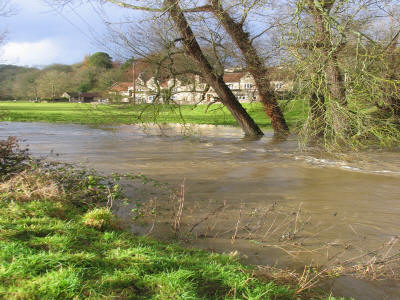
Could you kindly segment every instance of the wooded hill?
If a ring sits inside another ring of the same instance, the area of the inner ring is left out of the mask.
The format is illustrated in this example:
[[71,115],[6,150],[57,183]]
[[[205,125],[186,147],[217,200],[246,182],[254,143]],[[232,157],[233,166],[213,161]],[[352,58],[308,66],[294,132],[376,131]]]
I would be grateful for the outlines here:
[[[95,92],[107,90],[113,84],[118,81],[128,80],[131,76],[131,70],[127,70],[126,65],[119,62],[113,62],[107,53],[99,52],[91,56],[87,56],[81,63],[71,65],[55,64],[44,67],[43,69],[22,67],[11,65],[0,65],[0,99],[5,100],[16,99],[21,100],[42,99],[50,99],[59,98],[65,92]],[[92,57],[98,58],[91,61]]]

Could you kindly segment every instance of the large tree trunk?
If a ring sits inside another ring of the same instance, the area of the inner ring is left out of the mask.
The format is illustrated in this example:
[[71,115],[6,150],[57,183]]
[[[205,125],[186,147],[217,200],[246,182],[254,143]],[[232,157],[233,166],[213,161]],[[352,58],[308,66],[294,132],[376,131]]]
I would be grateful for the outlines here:
[[244,31],[242,24],[236,22],[223,8],[220,0],[210,0],[211,6],[211,11],[223,26],[240,50],[247,64],[248,70],[254,79],[261,99],[261,102],[268,117],[270,118],[272,126],[276,135],[286,135],[289,130],[279,105],[278,104],[275,93],[272,89],[270,82],[270,76],[268,71],[253,45],[248,33]]
[[[325,72],[329,91],[331,97],[337,100],[340,104],[345,105],[347,104],[346,101],[344,82],[343,76],[339,68],[337,59],[337,55],[332,55],[329,59],[326,65]],[[326,55],[330,55],[327,52]]]
[[329,25],[323,10],[325,10],[328,14],[336,0],[320,1],[319,5],[316,4],[315,0],[308,0],[308,4],[313,20],[315,31],[317,48],[319,48],[323,56],[326,60],[325,67],[325,75],[329,93],[331,97],[339,102],[343,106],[347,105],[345,91],[343,76],[338,65],[337,52],[338,48],[334,49],[331,43],[331,33],[329,29]]
[[205,57],[188,23],[181,9],[177,0],[164,0],[164,8],[168,11],[178,30],[182,36],[185,52],[195,60],[204,78],[211,87],[215,90],[221,101],[231,113],[247,136],[259,136],[263,134],[258,126],[236,98],[230,89],[229,89],[220,76],[217,76],[215,71],[208,61]]
[[396,52],[400,36],[400,30],[394,37],[386,48],[386,51],[384,52],[383,59],[386,60],[386,64],[381,64],[388,66],[386,71],[383,76],[386,80],[383,84],[384,96],[383,100],[384,104],[382,105],[377,104],[377,107],[382,110],[388,112],[393,113],[396,117],[400,117],[400,96],[397,89],[397,85],[393,84],[395,82],[399,80],[398,69],[396,68],[399,64],[399,56]]
[[313,130],[315,133],[315,137],[318,139],[323,138],[325,130],[324,129],[326,123],[325,122],[325,114],[326,110],[324,96],[317,92],[315,92],[311,94],[310,99],[310,109],[312,120],[313,120],[312,125]]

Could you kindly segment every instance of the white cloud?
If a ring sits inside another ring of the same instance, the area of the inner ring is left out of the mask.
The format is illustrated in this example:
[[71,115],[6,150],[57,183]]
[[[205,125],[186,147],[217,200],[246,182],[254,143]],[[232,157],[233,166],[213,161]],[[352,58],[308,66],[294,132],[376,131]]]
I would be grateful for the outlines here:
[[1,60],[3,63],[12,64],[23,66],[30,66],[45,65],[53,63],[62,60],[64,51],[63,47],[55,42],[49,39],[45,39],[37,42],[10,42],[6,44],[2,47]]

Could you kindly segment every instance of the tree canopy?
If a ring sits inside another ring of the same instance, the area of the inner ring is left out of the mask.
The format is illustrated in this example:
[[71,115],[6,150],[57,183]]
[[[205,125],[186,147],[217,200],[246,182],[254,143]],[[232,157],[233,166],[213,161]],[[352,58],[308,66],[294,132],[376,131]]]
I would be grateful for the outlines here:
[[107,69],[111,69],[112,67],[112,59],[109,54],[108,54],[104,52],[97,52],[89,57],[88,60],[88,65],[90,66],[103,68]]

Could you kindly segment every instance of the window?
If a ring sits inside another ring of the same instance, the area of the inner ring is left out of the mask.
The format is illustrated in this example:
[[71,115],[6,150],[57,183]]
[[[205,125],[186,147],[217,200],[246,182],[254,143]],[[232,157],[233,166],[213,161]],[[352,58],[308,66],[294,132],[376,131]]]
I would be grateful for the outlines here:
[[253,88],[253,84],[249,83],[245,83],[244,86],[245,89],[249,89]]
[[148,96],[147,101],[148,99],[148,103],[150,103],[154,101],[154,96]]
[[244,95],[239,95],[238,98],[238,100],[245,100],[248,98]]

